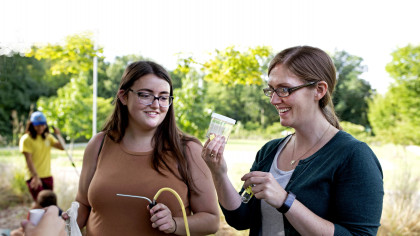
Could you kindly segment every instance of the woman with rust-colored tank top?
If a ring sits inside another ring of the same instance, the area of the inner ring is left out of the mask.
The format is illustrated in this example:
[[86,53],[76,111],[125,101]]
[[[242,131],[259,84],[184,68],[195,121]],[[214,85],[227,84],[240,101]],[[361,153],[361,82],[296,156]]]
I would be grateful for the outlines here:
[[163,67],[150,61],[139,61],[131,64],[126,68],[117,93],[114,111],[102,130],[89,141],[84,154],[83,166],[76,199],[80,204],[77,221],[80,228],[86,227],[87,235],[182,235],[186,234],[181,208],[175,196],[168,192],[163,192],[157,200],[157,205],[149,210],[147,200],[117,196],[116,194],[138,195],[153,199],[158,190],[164,187],[172,188],[178,193],[183,201],[188,220],[190,233],[194,235],[203,235],[215,233],[219,226],[219,209],[211,175],[205,163],[201,157],[202,145],[197,139],[180,132],[176,126],[172,99],[173,91],[171,78]]

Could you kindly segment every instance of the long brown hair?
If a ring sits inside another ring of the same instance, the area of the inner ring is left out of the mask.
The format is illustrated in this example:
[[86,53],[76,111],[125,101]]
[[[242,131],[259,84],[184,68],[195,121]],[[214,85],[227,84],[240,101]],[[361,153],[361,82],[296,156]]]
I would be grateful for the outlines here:
[[338,129],[342,129],[339,123],[339,120],[335,112],[331,97],[336,84],[336,72],[334,64],[329,55],[320,49],[308,46],[298,46],[285,49],[276,55],[270,63],[268,70],[268,76],[274,67],[280,64],[284,65],[289,71],[301,79],[307,82],[325,81],[328,85],[328,90],[323,98],[319,102],[319,106],[323,114],[330,124]]
[[[187,153],[188,149],[187,142],[192,141],[202,145],[199,140],[191,136],[185,134],[179,130],[176,124],[174,111],[174,107],[172,104],[169,108],[165,118],[161,124],[157,128],[152,140],[153,152],[152,163],[155,170],[162,174],[160,168],[166,168],[175,174],[165,161],[164,156],[171,155],[175,158],[178,164],[178,170],[182,179],[192,191],[197,189],[192,180],[187,159]],[[153,74],[169,83],[170,87],[170,96],[173,96],[173,89],[171,77],[165,69],[157,63],[149,61],[139,61],[129,64],[122,77],[118,90],[123,90],[127,93],[129,88],[139,79],[144,76],[149,74]],[[121,142],[128,124],[128,110],[118,98],[118,91],[114,101],[116,107],[104,126],[103,131],[114,141],[118,143]]]
[[[28,121],[27,123],[25,132],[29,134],[33,139],[36,139],[37,135],[37,131],[36,131],[32,122]],[[46,129],[44,131],[41,135],[41,136],[44,140],[49,132],[49,127],[50,126],[46,125]]]

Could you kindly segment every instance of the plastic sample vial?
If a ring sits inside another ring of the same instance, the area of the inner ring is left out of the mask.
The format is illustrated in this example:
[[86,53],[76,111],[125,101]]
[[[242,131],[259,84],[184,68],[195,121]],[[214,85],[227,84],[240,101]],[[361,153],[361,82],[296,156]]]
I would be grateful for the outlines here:
[[36,226],[39,222],[43,216],[45,212],[45,210],[43,209],[31,209],[29,212],[29,221],[33,223]]
[[232,130],[233,126],[236,122],[237,121],[233,119],[216,113],[212,113],[212,117],[206,136],[208,138],[210,138],[211,133],[212,134],[220,136],[224,136],[227,142],[229,136]]
[[243,203],[248,203],[249,201],[253,196],[252,187],[254,186],[248,186],[243,192],[241,196],[241,199]]

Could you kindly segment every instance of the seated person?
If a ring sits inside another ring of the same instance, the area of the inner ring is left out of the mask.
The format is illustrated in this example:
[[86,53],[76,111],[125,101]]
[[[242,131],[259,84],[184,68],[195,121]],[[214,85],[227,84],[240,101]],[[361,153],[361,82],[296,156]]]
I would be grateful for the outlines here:
[[[53,205],[57,206],[57,197],[55,193],[51,190],[43,190],[38,194],[37,199],[37,201],[36,201],[34,206],[33,209],[40,209]],[[59,212],[60,217],[62,213],[62,211],[58,206]]]
[[[57,204],[57,197],[55,193],[51,190],[43,190],[41,191],[40,191],[37,197],[36,201],[33,206],[32,209],[42,209],[51,206],[57,206],[59,212],[59,216],[61,216],[62,212],[62,210],[58,207]],[[24,232],[22,227],[19,228],[14,230],[12,230],[10,235],[13,236],[22,236],[24,235],[23,231]]]

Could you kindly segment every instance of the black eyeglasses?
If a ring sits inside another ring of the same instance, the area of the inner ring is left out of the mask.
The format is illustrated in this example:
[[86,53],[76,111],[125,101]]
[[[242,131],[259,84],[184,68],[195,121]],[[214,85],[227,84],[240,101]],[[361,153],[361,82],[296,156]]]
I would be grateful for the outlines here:
[[158,100],[158,104],[162,107],[168,107],[172,104],[173,98],[172,96],[168,96],[166,95],[157,97],[152,94],[145,92],[138,92],[131,90],[133,89],[128,89],[128,91],[135,93],[138,97],[138,101],[144,105],[150,105],[156,100]]
[[317,83],[317,81],[313,81],[299,86],[289,88],[287,87],[280,87],[276,89],[270,88],[264,88],[263,90],[265,95],[269,97],[273,97],[271,96],[275,93],[274,92],[280,97],[286,97],[290,95],[293,92],[305,87],[313,85]]

